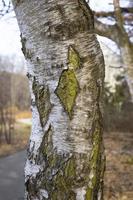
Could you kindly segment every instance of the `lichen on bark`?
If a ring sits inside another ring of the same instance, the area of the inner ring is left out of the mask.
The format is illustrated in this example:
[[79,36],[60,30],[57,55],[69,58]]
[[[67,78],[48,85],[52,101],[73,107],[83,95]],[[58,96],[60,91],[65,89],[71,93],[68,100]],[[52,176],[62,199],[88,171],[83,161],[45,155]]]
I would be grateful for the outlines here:
[[[102,142],[102,135],[103,131],[102,124],[102,117],[100,112],[99,105],[98,106],[95,117],[94,118],[93,126],[92,139],[92,145],[93,145],[90,157],[90,161],[89,163],[90,169],[88,186],[86,192],[86,200],[93,200],[102,199],[103,195],[103,177],[105,169],[105,161],[104,148]],[[101,196],[99,199],[98,195],[102,195]],[[99,94],[98,97],[99,99]]]
[[35,95],[36,105],[39,113],[40,121],[42,128],[46,123],[48,118],[49,112],[50,114],[51,106],[52,106],[50,102],[50,96],[48,87],[43,85],[39,85],[39,84],[36,80],[34,76],[34,79],[32,87],[34,95]]
[[58,154],[54,148],[53,149],[53,144],[52,140],[53,134],[52,126],[50,126],[48,130],[44,135],[41,146],[40,147],[40,151],[39,155],[42,156],[37,160],[43,160],[45,164],[44,165],[44,172],[40,178],[41,178],[41,183],[40,188],[51,192],[49,193],[48,194],[48,199],[55,200],[61,199],[62,200],[75,200],[76,198],[76,191],[80,186],[80,188],[84,187],[87,183],[89,178],[87,175],[89,171],[89,158],[87,154],[68,154],[68,153],[61,155],[63,154]]
[[69,199],[74,199],[72,200],[76,199],[71,197],[75,196],[75,195],[73,191],[71,190],[71,184],[73,183],[75,176],[75,163],[71,159],[73,158],[69,155],[68,154],[64,155],[57,154],[56,149],[53,148],[52,137],[53,131],[51,125],[49,129],[45,134],[40,147],[40,154],[39,154],[42,158],[39,158],[39,160],[43,160],[42,159],[45,161],[44,173],[42,177],[41,178],[41,184],[40,188],[42,188],[46,190],[51,192],[48,195],[48,199],[56,200],[59,199],[65,200],[66,198]]
[[[101,156],[100,151],[100,144],[101,138],[100,140],[101,135],[99,128],[96,128],[96,129],[93,134],[94,135],[93,138],[93,146],[91,154],[90,165],[90,170],[89,185],[87,189],[86,195],[86,199],[89,200],[93,199],[96,200],[99,198],[97,196],[98,192],[96,192],[96,190],[99,191],[100,183],[99,178],[100,180],[100,176],[99,174],[101,169],[100,168],[100,159],[101,161],[100,156]],[[98,167],[99,165],[99,169]]]
[[70,118],[72,117],[72,112],[75,100],[76,97],[79,90],[79,88],[77,80],[73,70],[67,69],[69,70],[64,70],[61,75],[58,86],[55,92],[58,96],[64,107],[64,108],[67,112]]
[[81,65],[79,53],[75,50],[73,46],[70,46],[68,52],[69,67],[69,69],[73,69],[74,70],[78,69]]

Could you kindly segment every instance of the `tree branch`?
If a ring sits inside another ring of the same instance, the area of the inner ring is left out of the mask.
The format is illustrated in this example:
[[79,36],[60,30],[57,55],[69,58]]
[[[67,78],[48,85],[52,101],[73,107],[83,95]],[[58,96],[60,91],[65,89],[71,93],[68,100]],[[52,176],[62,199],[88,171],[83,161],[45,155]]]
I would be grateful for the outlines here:
[[[95,16],[99,18],[100,17],[110,17],[115,18],[115,13],[113,12],[106,12],[104,11],[96,12],[95,11],[93,12]],[[124,21],[131,22],[133,21],[133,15],[130,15],[131,13],[128,15],[124,15],[123,17]],[[125,12],[125,14],[126,14],[126,13]]]
[[120,40],[119,42],[120,34],[119,30],[116,24],[114,25],[108,25],[101,22],[95,18],[95,33],[102,36],[106,37],[112,40],[118,44],[119,46]]
[[2,5],[0,11],[0,16],[4,16],[7,12],[8,13],[12,11],[12,7],[11,2],[10,0],[6,2],[7,1],[2,0]]
[[123,33],[125,34],[124,24],[124,20],[122,15],[120,7],[120,3],[119,0],[113,0],[114,8],[115,16],[117,24]]
[[[107,12],[103,11],[97,12],[93,11],[94,15],[98,17],[115,17],[115,12],[113,11]],[[121,9],[120,7],[121,13],[126,14],[133,14],[133,7],[126,7],[128,8],[122,7]]]
[[[119,0],[113,0],[114,4],[114,12],[95,12],[95,32],[100,35],[108,38],[112,40],[118,44],[118,46],[123,46],[126,42],[127,44],[131,43],[129,39],[129,37],[126,31],[124,26],[125,22],[125,21],[121,13],[121,9],[120,7]],[[100,16],[104,17],[108,17],[109,16],[114,17],[114,18],[116,22],[114,25],[111,25],[105,24],[98,20],[96,17],[102,17]],[[133,17],[132,15],[128,15],[129,19],[131,20]],[[125,12],[129,9],[124,8],[123,11],[124,12]],[[132,24],[132,21],[131,22]]]

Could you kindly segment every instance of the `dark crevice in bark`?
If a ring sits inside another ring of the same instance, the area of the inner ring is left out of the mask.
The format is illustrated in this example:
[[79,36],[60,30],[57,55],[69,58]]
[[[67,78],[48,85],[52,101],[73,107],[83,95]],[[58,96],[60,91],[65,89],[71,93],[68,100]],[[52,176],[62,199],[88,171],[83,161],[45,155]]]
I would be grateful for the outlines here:
[[33,87],[32,85],[33,92],[35,96],[36,102],[37,106],[36,104],[39,113],[41,126],[42,126],[43,128],[46,123],[48,119],[49,114],[51,110],[52,106],[50,102],[50,95],[48,87],[43,85],[39,85],[39,84],[35,78],[34,76]]
[[21,35],[23,34],[20,35],[21,39],[22,48],[21,49],[26,59],[27,59],[31,60],[33,56],[33,54],[30,49],[29,50],[26,46],[27,39],[26,38]]
[[80,7],[83,12],[84,15],[87,20],[88,28],[88,29],[93,30],[94,28],[94,17],[93,13],[88,4],[85,0],[78,0],[79,7]]

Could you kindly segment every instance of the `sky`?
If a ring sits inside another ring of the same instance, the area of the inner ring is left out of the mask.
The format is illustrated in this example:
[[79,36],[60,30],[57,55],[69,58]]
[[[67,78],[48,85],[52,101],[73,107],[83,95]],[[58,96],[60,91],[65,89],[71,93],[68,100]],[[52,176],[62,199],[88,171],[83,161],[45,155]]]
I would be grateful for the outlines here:
[[[20,35],[20,34],[16,18],[13,16],[15,16],[14,12],[12,12],[10,13],[5,15],[4,17],[0,18],[0,54],[2,55],[6,55],[10,56],[14,55],[23,57],[21,50]],[[97,11],[104,10],[102,11],[112,10],[113,8],[112,4],[113,0],[90,0],[90,4],[91,8]],[[126,5],[128,1],[129,0],[122,0],[123,4]],[[108,39],[104,39],[105,41]],[[8,2],[8,0],[5,1]],[[0,4],[1,6],[1,3]],[[0,1],[1,2],[1,0]]]
[[13,18],[11,14],[10,14],[6,15],[7,16],[1,18],[0,21],[0,54],[5,54],[3,55],[10,54],[8,55],[12,54],[16,54],[21,55],[21,47],[20,38],[20,34],[16,18],[14,16]]

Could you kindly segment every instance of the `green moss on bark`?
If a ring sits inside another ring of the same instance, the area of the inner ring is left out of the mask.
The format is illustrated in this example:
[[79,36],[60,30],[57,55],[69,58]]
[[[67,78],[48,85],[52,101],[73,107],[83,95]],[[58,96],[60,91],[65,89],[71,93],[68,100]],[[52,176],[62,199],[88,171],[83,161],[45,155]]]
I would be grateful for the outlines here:
[[[59,199],[64,200],[68,199],[71,200],[75,200],[76,198],[76,188],[81,188],[87,185],[89,178],[88,173],[89,175],[89,156],[85,154],[80,154],[80,158],[78,154],[71,155],[69,154],[64,154],[64,155],[57,153],[53,146],[52,140],[53,134],[52,127],[50,127],[48,131],[45,133],[40,149],[40,153],[39,155],[43,158],[45,165],[44,170],[44,174],[43,174],[41,183],[41,188],[45,189],[46,191],[50,191],[48,200],[49,199],[53,200],[57,200]],[[80,162],[81,166],[79,164]]]
[[81,63],[80,62],[80,58],[78,52],[71,46],[70,45],[68,53],[69,67],[70,68],[74,70],[78,69],[80,67]]
[[73,70],[71,70],[67,69],[69,70],[64,70],[61,75],[58,86],[55,92],[59,98],[63,105],[65,110],[66,110],[70,118],[72,117],[72,112],[75,100],[76,97],[79,90],[79,88],[77,80]]
[[78,53],[71,45],[68,50],[68,60],[69,66],[68,64],[68,69],[63,71],[60,77],[59,82],[59,83],[55,92],[59,98],[61,102],[62,103],[64,108],[67,112],[71,120],[72,116],[72,113],[76,97],[79,91],[79,87],[77,79],[75,73],[77,68],[78,69],[80,66],[80,58]]
[[95,124],[95,130],[92,137],[93,146],[90,158],[90,164],[89,162],[90,167],[89,182],[88,189],[87,187],[86,194],[86,200],[97,200],[98,196],[98,191],[102,190],[101,189],[101,182],[103,179],[104,170],[105,165],[105,161],[102,160],[102,158],[103,154],[101,145],[102,143],[102,133],[100,125],[98,121],[96,121]]
[[45,172],[41,182],[41,188],[43,188],[48,191],[50,191],[49,198],[49,199],[54,200],[60,199],[64,200],[69,199],[73,200],[77,198],[76,197],[72,186],[74,186],[75,178],[76,165],[74,157],[70,157],[70,155],[65,155],[65,156],[57,154],[56,150],[53,149],[52,136],[53,132],[51,126],[48,131],[45,134],[42,143],[40,147],[40,154],[45,162],[45,168],[44,166]]

